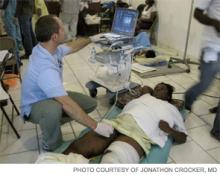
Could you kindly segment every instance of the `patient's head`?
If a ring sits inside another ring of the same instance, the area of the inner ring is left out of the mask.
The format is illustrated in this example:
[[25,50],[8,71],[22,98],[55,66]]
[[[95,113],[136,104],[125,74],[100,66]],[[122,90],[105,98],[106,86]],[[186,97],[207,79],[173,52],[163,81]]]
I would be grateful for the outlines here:
[[171,102],[172,98],[172,94],[174,90],[174,87],[168,84],[164,83],[160,83],[156,85],[153,92],[153,96],[159,99],[164,100],[170,102]]

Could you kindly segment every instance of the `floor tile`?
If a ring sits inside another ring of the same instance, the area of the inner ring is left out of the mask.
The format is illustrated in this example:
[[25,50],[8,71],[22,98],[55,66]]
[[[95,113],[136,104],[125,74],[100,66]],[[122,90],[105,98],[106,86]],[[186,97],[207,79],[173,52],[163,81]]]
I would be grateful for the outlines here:
[[5,164],[12,163],[19,164],[23,164],[34,163],[37,159],[38,155],[39,155],[37,151],[28,151],[30,152],[25,152],[14,154],[9,155],[5,156],[0,156],[0,163]]
[[202,120],[192,113],[190,113],[186,118],[185,125],[187,129],[191,129],[197,127],[205,125],[205,124]]
[[213,148],[220,147],[220,142],[219,142],[215,139],[210,136],[210,133],[211,127],[206,125],[207,126],[203,126],[196,128],[188,130],[188,133],[192,139],[196,142],[205,150],[211,149]]
[[1,150],[0,155],[4,155],[17,153],[27,151],[35,150],[37,149],[37,145],[36,134],[35,130],[25,130],[19,133],[22,136],[20,137],[22,138],[18,139],[13,136],[6,134],[5,133],[1,139]]
[[199,164],[208,163],[217,163],[210,155],[205,152],[204,151],[201,147],[194,142],[186,142],[185,144],[177,145],[173,146],[171,149],[170,157],[177,163],[183,163],[187,164],[194,163],[201,163]]
[[220,162],[220,146],[219,148],[208,151],[209,154],[218,161],[219,164]]

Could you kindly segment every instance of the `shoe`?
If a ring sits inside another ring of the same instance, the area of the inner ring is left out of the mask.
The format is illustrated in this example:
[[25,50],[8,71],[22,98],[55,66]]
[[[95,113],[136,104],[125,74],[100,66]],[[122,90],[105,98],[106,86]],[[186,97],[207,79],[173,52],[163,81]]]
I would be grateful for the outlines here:
[[211,136],[218,140],[219,142],[220,140],[220,134],[218,134],[212,130],[210,132]]
[[191,112],[191,106],[185,105],[185,109]]

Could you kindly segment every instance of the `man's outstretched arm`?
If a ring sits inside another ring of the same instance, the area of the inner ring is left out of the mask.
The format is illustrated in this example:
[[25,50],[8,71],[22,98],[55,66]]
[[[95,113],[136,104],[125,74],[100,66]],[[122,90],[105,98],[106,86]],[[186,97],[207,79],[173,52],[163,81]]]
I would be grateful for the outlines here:
[[91,42],[90,38],[79,38],[71,42],[66,43],[67,46],[71,48],[71,51],[68,53],[70,54],[78,51],[86,46],[90,43],[91,43]]
[[180,143],[185,143],[186,141],[187,135],[185,133],[181,132],[178,131],[170,127],[168,123],[166,121],[160,120],[159,124],[159,128],[163,131],[167,133],[169,135],[174,138],[175,142]]

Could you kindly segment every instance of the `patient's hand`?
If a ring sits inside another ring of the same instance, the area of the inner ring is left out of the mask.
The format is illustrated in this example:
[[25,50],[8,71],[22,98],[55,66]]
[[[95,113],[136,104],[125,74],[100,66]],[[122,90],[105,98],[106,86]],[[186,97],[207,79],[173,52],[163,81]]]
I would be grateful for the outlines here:
[[159,124],[159,128],[163,131],[169,134],[171,131],[171,129],[169,125],[166,121],[162,120],[160,120]]

